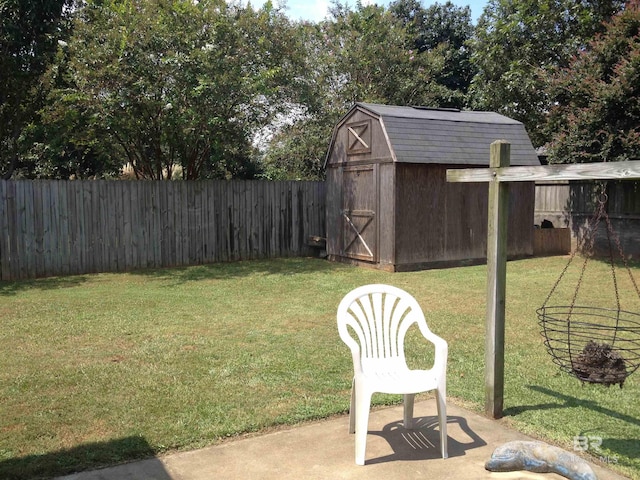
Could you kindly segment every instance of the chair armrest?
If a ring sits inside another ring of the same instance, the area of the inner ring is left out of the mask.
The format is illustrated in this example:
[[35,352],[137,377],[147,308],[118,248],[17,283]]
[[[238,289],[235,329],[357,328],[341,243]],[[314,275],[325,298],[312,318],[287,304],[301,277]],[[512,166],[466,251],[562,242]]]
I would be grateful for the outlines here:
[[436,372],[440,372],[446,375],[446,368],[448,357],[448,343],[442,338],[435,334],[429,330],[422,332],[425,339],[429,341],[434,344],[435,350],[433,370]]

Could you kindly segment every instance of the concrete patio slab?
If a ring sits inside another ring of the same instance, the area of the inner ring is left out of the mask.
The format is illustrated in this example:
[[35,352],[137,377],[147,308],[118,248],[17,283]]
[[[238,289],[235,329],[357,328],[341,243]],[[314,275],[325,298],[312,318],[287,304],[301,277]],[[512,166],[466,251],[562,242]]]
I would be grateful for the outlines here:
[[[493,473],[485,470],[484,465],[496,447],[510,441],[532,439],[507,427],[503,422],[492,420],[449,403],[448,407],[449,459],[439,458],[439,437],[435,401],[427,399],[415,404],[416,425],[414,430],[405,430],[402,426],[402,407],[383,408],[371,412],[367,442],[366,466],[357,466],[354,462],[354,436],[348,433],[348,417],[344,416],[232,441],[198,450],[178,453],[118,466],[61,477],[57,480],[221,480],[270,479],[286,480],[341,479],[358,480],[431,479],[454,480],[495,479],[555,480],[565,478],[555,474],[537,474],[523,471],[517,472]],[[591,464],[599,480],[622,480],[626,478],[599,466]]]

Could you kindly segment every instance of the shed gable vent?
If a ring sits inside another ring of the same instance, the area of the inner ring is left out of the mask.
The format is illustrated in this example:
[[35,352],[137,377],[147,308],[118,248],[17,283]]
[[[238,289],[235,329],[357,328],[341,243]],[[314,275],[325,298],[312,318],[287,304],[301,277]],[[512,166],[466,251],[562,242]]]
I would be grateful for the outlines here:
[[370,120],[352,123],[345,125],[348,133],[348,142],[347,155],[370,153],[371,151],[372,133],[371,122]]

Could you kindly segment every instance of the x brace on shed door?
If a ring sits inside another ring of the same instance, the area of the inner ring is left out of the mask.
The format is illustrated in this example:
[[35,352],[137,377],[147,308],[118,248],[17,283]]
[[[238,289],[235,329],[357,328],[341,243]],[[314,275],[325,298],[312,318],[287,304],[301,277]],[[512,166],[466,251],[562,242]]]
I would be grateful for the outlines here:
[[[375,261],[374,249],[373,245],[369,245],[365,237],[369,237],[369,232],[365,232],[366,228],[372,225],[375,217],[375,212],[367,210],[342,210],[342,216],[346,223],[344,230],[344,238],[343,251],[345,255],[354,258],[370,261]],[[374,239],[373,234],[370,238]]]

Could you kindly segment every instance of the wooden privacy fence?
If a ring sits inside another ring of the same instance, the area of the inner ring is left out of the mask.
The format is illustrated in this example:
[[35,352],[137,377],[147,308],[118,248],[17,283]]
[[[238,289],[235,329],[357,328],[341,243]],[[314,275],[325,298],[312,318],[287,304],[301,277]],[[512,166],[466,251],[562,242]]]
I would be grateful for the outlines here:
[[[596,209],[596,203],[601,187],[597,182],[561,181],[559,182],[540,182],[536,184],[535,224],[541,225],[544,220],[550,221],[557,231],[560,226],[569,230],[570,239],[575,245],[581,238]],[[640,258],[640,191],[640,182],[629,180],[625,181],[609,181],[606,186],[607,200],[606,207],[614,231],[619,238],[626,256],[635,259]],[[604,223],[598,230],[595,239],[596,254],[608,253],[608,242],[606,236],[606,227]],[[541,231],[536,233],[553,242],[557,240],[562,242],[563,247],[555,250],[552,245],[548,253],[566,253],[566,239],[560,240],[556,237],[565,234],[560,232]]]
[[1,180],[0,185],[0,280],[14,280],[49,276],[189,265],[236,260],[289,256],[303,256],[317,253],[306,242],[310,235],[325,237],[325,182],[222,181],[115,181]]

